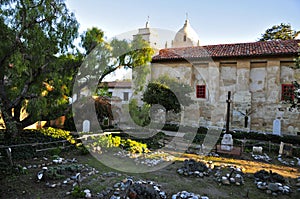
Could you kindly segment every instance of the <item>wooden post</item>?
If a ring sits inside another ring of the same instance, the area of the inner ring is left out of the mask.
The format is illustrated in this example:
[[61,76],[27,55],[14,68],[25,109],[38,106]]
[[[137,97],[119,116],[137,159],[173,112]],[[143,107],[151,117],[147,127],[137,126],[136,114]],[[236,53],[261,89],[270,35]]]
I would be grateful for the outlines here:
[[228,91],[228,99],[226,100],[227,104],[227,112],[226,127],[226,133],[229,133],[230,117],[230,110],[231,96],[231,91]]

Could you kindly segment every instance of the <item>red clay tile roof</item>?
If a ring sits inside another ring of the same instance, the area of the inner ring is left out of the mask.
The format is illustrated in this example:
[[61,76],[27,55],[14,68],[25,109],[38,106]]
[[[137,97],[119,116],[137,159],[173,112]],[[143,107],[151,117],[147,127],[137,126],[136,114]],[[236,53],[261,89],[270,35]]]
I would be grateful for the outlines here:
[[240,57],[260,56],[281,55],[290,55],[294,56],[298,54],[300,40],[276,40],[278,41],[273,41],[255,42],[247,43],[225,44],[213,45],[190,47],[176,48],[160,49],[159,54],[153,57],[152,62],[163,60],[177,59],[196,58],[205,58],[209,57],[213,58]]

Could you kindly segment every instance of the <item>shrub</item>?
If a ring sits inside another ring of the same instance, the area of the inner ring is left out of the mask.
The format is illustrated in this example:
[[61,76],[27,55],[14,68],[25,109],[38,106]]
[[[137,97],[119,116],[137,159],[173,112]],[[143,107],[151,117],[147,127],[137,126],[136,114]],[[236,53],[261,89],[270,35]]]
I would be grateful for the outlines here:
[[45,135],[48,136],[52,137],[53,138],[58,138],[65,139],[71,143],[71,144],[75,144],[76,142],[76,141],[70,133],[70,131],[66,131],[61,129],[51,128],[53,127],[49,127],[45,129],[41,129],[40,132]]
[[147,144],[142,143],[131,139],[122,139],[121,137],[117,136],[108,135],[106,136],[102,136],[93,142],[92,145],[94,147],[98,146],[103,147],[111,148],[115,147],[119,147],[122,146],[123,148],[124,149],[132,153],[145,153],[149,152],[149,149],[147,148]]
[[78,198],[84,198],[85,197],[85,193],[79,186],[75,186],[72,192],[71,193],[73,197]]
[[232,135],[234,139],[244,139],[242,138],[257,140],[266,141],[270,141],[274,143],[281,143],[279,142],[289,143],[295,145],[299,145],[300,141],[300,137],[299,136],[295,136],[285,135],[281,136],[270,134],[261,133],[253,132],[245,132],[239,131],[237,132],[232,132]]
[[131,117],[136,124],[140,126],[147,126],[150,122],[150,105],[146,104],[142,105],[143,106],[138,106],[138,103],[136,99],[132,99],[129,104],[129,112]]

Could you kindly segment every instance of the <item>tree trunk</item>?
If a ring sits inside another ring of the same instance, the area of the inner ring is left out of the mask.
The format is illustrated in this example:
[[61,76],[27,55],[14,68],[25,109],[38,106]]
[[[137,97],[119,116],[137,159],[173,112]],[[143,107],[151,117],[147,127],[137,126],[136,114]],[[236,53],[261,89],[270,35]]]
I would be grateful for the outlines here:
[[12,138],[16,137],[19,130],[18,126],[21,126],[17,124],[19,123],[18,122],[14,120],[11,114],[6,110],[2,108],[1,111],[2,109],[2,117],[6,128],[5,135],[5,140],[10,140]]

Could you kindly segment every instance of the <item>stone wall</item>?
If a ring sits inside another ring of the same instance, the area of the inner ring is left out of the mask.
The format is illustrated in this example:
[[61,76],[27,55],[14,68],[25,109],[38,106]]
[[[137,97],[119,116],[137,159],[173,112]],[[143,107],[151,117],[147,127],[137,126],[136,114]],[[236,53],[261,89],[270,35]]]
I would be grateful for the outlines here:
[[[156,79],[161,75],[166,74],[176,78],[180,81],[189,84],[194,89],[199,85],[206,85],[206,98],[202,99],[196,98],[195,90],[191,95],[196,105],[186,108],[190,113],[189,123],[198,123],[203,126],[224,126],[226,118],[226,102],[228,90],[232,92],[231,124],[230,128],[249,131],[272,132],[273,128],[273,121],[280,118],[281,124],[281,133],[288,134],[296,135],[300,128],[300,114],[297,110],[291,111],[289,109],[290,105],[281,100],[281,84],[289,84],[296,80],[300,83],[300,70],[292,69],[293,63],[292,58],[274,58],[242,59],[240,58],[235,60],[193,61],[192,64],[188,62],[152,63],[151,79]],[[198,106],[199,118],[193,118],[193,116]],[[248,116],[248,124],[245,128],[245,117]]]

